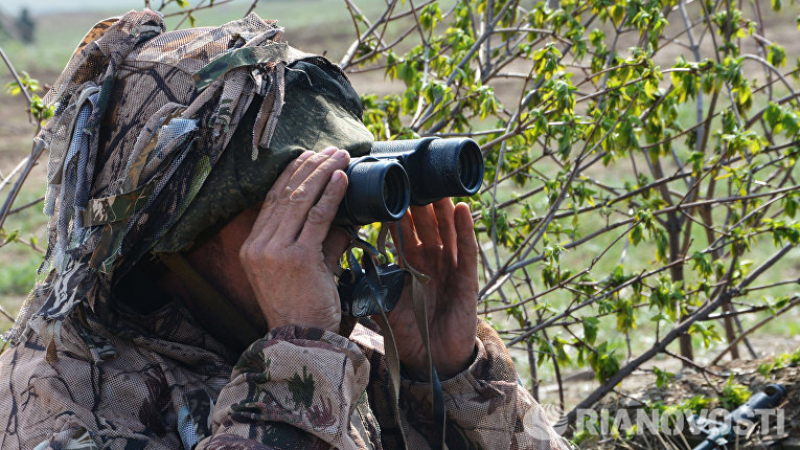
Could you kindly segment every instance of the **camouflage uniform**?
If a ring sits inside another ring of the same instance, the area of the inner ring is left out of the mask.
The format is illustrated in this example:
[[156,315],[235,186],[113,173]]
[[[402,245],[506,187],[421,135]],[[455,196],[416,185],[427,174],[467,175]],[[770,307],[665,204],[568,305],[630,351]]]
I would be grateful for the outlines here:
[[[43,267],[49,275],[30,295],[13,330],[5,336],[13,345],[0,358],[0,448],[4,449],[328,449],[393,449],[401,446],[401,423],[411,449],[425,449],[433,436],[428,385],[403,379],[400,397],[400,418],[394,417],[382,338],[371,321],[363,321],[345,336],[317,329],[277,328],[244,348],[217,338],[199,322],[214,320],[217,311],[207,311],[207,317],[192,317],[181,299],[167,296],[148,278],[135,278],[149,256],[184,251],[204,233],[213,232],[235,214],[261,200],[285,164],[304,149],[320,150],[331,144],[357,155],[367,152],[372,138],[360,121],[361,103],[340,70],[322,58],[305,54],[280,42],[282,29],[253,15],[218,28],[202,28],[166,33],[160,16],[147,10],[100,22],[90,31],[45,100],[56,105],[56,114],[36,140],[50,150],[46,212],[51,216],[49,247]],[[518,383],[515,369],[499,337],[487,324],[479,322],[474,362],[462,373],[444,382],[448,449],[559,449],[561,444],[539,406]]]
[[[63,345],[56,359],[49,362],[41,339],[35,336],[5,353],[0,361],[0,425],[3,431],[0,449],[190,449],[197,442],[197,449],[400,449],[398,428],[389,403],[389,387],[381,337],[369,322],[358,325],[348,339],[327,331],[294,327],[277,328],[242,352],[240,357],[207,334],[178,302],[172,302],[150,315],[125,317],[129,332],[113,334],[100,324],[67,320],[62,331]],[[447,412],[447,441],[449,449],[557,449],[562,447],[539,406],[517,381],[515,370],[497,334],[483,322],[480,326],[475,360],[465,372],[443,382]],[[428,384],[402,379],[400,410],[411,450],[429,448],[424,439],[432,437]]]

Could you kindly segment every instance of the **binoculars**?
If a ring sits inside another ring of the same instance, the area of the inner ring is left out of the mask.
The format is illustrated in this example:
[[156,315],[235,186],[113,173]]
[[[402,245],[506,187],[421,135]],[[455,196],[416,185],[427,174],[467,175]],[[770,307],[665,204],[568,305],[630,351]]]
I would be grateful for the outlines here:
[[480,147],[474,140],[466,138],[441,138],[430,137],[415,140],[374,142],[369,155],[353,159],[346,170],[349,185],[334,222],[338,225],[365,225],[370,223],[397,221],[404,215],[409,205],[425,205],[446,197],[458,197],[471,196],[478,192],[483,180],[484,166]]
[[[469,138],[456,139],[424,138],[415,140],[375,142],[369,155],[352,160],[346,171],[349,182],[348,189],[337,213],[335,223],[339,225],[363,225],[375,222],[397,221],[404,215],[409,205],[425,205],[446,197],[469,196],[476,194],[482,183],[484,172],[482,153],[477,143]],[[368,273],[354,260],[340,277],[337,287],[341,302],[343,316],[362,317],[391,311],[398,303],[405,285],[406,271],[394,264],[384,264],[367,268],[373,271],[371,284]]]

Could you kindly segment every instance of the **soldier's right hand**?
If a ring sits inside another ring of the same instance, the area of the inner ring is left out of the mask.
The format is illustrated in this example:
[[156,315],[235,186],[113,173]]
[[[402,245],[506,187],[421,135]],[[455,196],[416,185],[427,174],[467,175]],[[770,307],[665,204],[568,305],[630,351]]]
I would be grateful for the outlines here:
[[334,276],[338,261],[350,240],[345,232],[337,228],[330,228],[347,188],[347,180],[344,171],[349,162],[349,153],[330,147],[319,153],[307,151],[287,166],[268,193],[250,234],[239,252],[240,260],[255,293],[257,300],[270,328],[291,325],[321,328],[338,333],[341,317],[341,307]]

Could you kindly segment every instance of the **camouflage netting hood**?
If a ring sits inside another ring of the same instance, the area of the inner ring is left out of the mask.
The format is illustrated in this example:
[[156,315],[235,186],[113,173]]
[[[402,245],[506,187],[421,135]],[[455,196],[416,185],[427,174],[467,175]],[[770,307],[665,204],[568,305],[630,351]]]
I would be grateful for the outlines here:
[[342,72],[324,58],[301,52],[280,41],[283,29],[253,14],[218,28],[199,28],[167,32],[160,14],[147,10],[100,22],[88,33],[44,101],[57,107],[55,115],[36,139],[49,149],[48,184],[45,211],[50,217],[48,252],[42,267],[50,269],[47,278],[31,295],[8,339],[18,343],[28,329],[42,336],[48,346],[59,342],[60,323],[78,307],[102,322],[112,313],[110,306],[114,284],[144,256],[153,253],[188,250],[202,233],[217,229],[235,214],[259,202],[285,165],[305,149],[320,150],[332,144],[358,155],[368,152],[373,137],[361,122],[361,102]]

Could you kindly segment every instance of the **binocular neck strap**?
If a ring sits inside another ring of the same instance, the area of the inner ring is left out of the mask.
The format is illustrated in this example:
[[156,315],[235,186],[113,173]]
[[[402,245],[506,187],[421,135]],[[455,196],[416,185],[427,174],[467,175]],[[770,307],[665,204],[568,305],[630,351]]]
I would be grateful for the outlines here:
[[383,239],[379,238],[380,252],[367,242],[360,238],[355,230],[350,227],[343,228],[350,234],[352,241],[347,251],[349,264],[354,268],[360,268],[360,264],[350,251],[353,247],[362,249],[364,253],[364,273],[369,287],[374,299],[379,306],[380,316],[372,316],[380,327],[384,340],[384,348],[390,387],[389,391],[392,409],[402,441],[402,449],[409,450],[406,433],[399,409],[400,371],[400,364],[399,355],[393,333],[388,321],[387,313],[384,307],[385,296],[380,288],[375,260],[381,254],[385,254],[385,233],[380,232]]
[[446,412],[444,403],[442,386],[433,362],[430,342],[429,323],[427,315],[427,303],[424,292],[423,285],[430,281],[430,277],[418,271],[411,266],[406,259],[403,250],[404,246],[402,228],[398,225],[395,232],[398,239],[397,251],[402,264],[412,275],[412,300],[415,320],[427,353],[428,365],[428,378],[431,388],[432,408],[435,430],[440,436],[436,443],[428,443],[435,449],[447,450],[446,440]]
[[[405,258],[403,250],[403,239],[401,227],[396,227],[398,242],[395,246],[404,269],[412,275],[412,299],[415,321],[420,332],[428,357],[428,372],[431,389],[432,409],[435,431],[438,436],[437,442],[428,442],[432,448],[438,450],[447,450],[445,439],[445,424],[446,414],[441,383],[433,363],[430,342],[426,301],[422,284],[430,282],[430,277],[413,268]],[[379,233],[377,244],[379,251],[353,233],[354,245],[363,249],[365,253],[364,268],[367,281],[374,298],[379,306],[381,313],[376,318],[384,337],[384,343],[388,370],[390,375],[391,389],[393,407],[403,441],[404,448],[408,449],[408,445],[404,425],[400,419],[399,406],[400,365],[399,356],[394,338],[384,306],[384,300],[380,281],[378,277],[375,260],[379,253],[385,255],[385,244],[388,228],[384,222]]]

